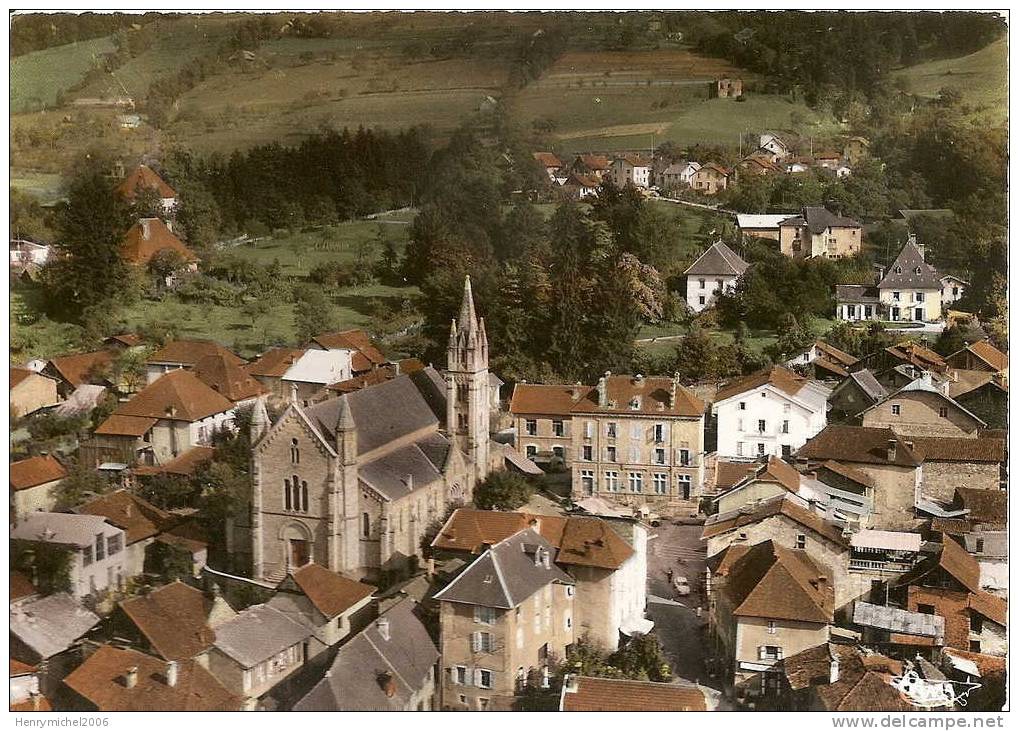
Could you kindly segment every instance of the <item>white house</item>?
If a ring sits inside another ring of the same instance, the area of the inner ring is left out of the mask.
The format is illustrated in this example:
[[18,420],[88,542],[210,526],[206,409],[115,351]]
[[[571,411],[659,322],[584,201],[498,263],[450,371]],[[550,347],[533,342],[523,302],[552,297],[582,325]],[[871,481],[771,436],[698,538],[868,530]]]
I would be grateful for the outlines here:
[[684,273],[687,278],[687,303],[694,312],[700,312],[713,304],[718,293],[731,290],[750,265],[745,261],[722,241],[718,241],[707,249]]
[[22,270],[30,264],[42,266],[48,261],[50,250],[49,246],[22,239],[11,239],[9,248],[11,269]]
[[121,588],[128,577],[126,544],[124,531],[114,526],[101,516],[43,512],[33,512],[23,517],[10,533],[11,539],[62,546],[70,553],[70,593],[77,599],[98,595],[108,590]]
[[700,163],[692,161],[680,161],[671,164],[659,173],[657,176],[656,184],[659,188],[666,189],[691,186],[691,177],[701,167]]
[[790,155],[790,149],[782,139],[776,134],[771,132],[767,132],[760,135],[759,142],[759,148],[767,151],[775,155],[776,161],[780,161]]
[[770,239],[778,241],[780,234],[780,223],[790,217],[788,214],[736,214],[737,225],[742,235]]
[[954,285],[960,297],[966,283],[953,277],[940,278],[936,269],[925,261],[923,246],[916,243],[915,236],[911,235],[888,270],[881,270],[877,285],[852,284],[836,286],[836,318],[848,321],[875,320],[935,322],[941,319],[943,302],[942,297],[946,287],[945,280],[956,280],[960,284],[948,285],[950,293]]
[[719,457],[753,459],[766,455],[789,456],[826,426],[827,400],[832,391],[820,383],[800,376],[780,365],[731,382],[722,386],[717,393],[711,412],[717,420],[717,452]]
[[943,307],[946,307],[958,301],[964,294],[970,283],[953,275],[941,276],[941,298]]
[[614,184],[618,187],[623,187],[628,184],[645,189],[649,188],[651,183],[651,161],[636,154],[624,154],[613,159],[609,173]]
[[281,378],[284,394],[288,390],[296,387],[300,398],[307,398],[326,386],[352,378],[352,351],[347,349],[338,349],[322,350],[308,349],[288,368]]

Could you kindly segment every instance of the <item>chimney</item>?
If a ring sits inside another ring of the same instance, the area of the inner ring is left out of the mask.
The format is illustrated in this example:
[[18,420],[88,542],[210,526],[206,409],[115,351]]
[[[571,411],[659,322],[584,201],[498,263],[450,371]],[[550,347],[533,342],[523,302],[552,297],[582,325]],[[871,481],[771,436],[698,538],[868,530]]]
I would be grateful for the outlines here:
[[40,711],[41,705],[41,693],[37,691],[30,691],[30,697],[32,704],[32,709],[37,712]]
[[138,678],[138,670],[137,666],[132,666],[126,669],[125,682],[127,689],[132,689],[136,687]]
[[376,625],[380,635],[387,643],[390,639],[390,626],[389,619],[385,617],[380,617],[377,621]]
[[643,383],[643,379],[644,379],[643,375],[639,373],[638,373],[634,375],[633,380],[634,385],[640,385]]
[[598,406],[604,408],[608,406],[607,385],[607,380],[611,375],[611,371],[606,371],[604,375],[599,380],[597,385],[598,395]]
[[435,560],[432,556],[426,560],[426,576],[430,578],[434,577],[436,572],[435,564]]
[[896,439],[887,439],[887,460],[891,462],[896,460]]
[[151,223],[149,219],[142,219],[140,223],[142,228],[142,236],[144,240],[148,240],[150,237],[150,223]]
[[132,504],[133,503],[130,502],[126,503],[124,508],[125,516],[129,518],[132,517]]
[[396,692],[396,683],[392,674],[388,672],[384,672],[378,675],[378,681],[386,696],[392,698]]
[[532,516],[529,522],[529,527],[537,533],[540,533],[541,523],[539,516]]
[[579,672],[577,673],[573,673],[567,674],[564,683],[566,693],[576,693],[579,688]]
[[172,660],[167,662],[166,667],[166,673],[165,675],[166,685],[170,687],[176,687],[178,680],[179,665],[177,661]]
[[838,655],[829,647],[829,683],[833,684],[838,682],[840,677],[840,669]]
[[290,389],[290,404],[298,404],[298,387],[296,383],[292,383]]

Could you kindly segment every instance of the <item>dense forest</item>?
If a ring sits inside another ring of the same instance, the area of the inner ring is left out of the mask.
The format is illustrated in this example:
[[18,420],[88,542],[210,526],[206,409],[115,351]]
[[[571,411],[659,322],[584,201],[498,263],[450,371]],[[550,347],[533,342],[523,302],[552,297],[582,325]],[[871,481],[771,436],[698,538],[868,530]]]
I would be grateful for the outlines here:
[[10,33],[10,55],[14,57],[46,48],[103,37],[134,26],[142,26],[160,19],[175,18],[178,14],[158,13],[133,14],[121,13],[98,13],[86,12],[81,14],[67,13],[37,13],[17,14],[12,17]]

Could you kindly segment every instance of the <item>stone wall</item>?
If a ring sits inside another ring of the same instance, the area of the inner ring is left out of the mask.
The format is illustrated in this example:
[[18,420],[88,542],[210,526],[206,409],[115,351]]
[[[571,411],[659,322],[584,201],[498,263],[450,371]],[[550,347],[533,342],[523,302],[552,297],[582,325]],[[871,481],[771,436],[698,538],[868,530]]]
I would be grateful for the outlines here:
[[957,487],[963,487],[995,490],[999,490],[1000,470],[998,463],[986,463],[935,461],[926,460],[923,465],[922,494],[934,500],[952,502]]

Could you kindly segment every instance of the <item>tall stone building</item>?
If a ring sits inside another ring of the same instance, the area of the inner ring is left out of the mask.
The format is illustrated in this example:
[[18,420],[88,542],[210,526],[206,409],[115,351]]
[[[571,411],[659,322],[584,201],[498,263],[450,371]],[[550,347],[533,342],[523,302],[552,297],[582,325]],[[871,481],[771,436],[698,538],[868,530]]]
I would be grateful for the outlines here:
[[385,573],[398,573],[412,567],[421,551],[421,540],[431,523],[444,517],[449,507],[469,502],[476,482],[490,472],[488,346],[483,321],[476,316],[469,279],[465,286],[459,322],[452,321],[446,373],[441,374],[431,367],[326,401],[305,406],[294,398],[276,422],[270,425],[264,408],[257,408],[253,418],[252,488],[247,520],[237,520],[228,528],[228,542],[237,571],[250,566],[254,578],[279,581],[287,572],[312,561],[352,577],[377,579]]

